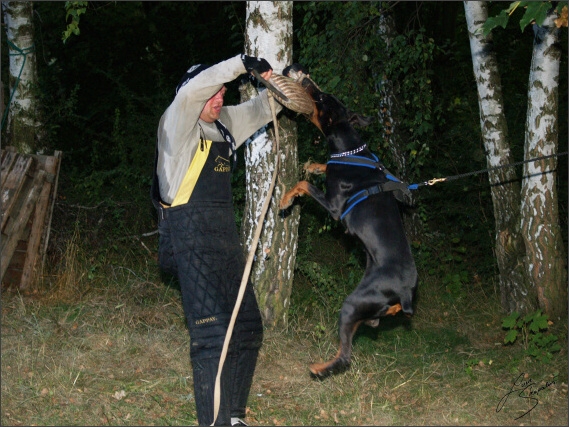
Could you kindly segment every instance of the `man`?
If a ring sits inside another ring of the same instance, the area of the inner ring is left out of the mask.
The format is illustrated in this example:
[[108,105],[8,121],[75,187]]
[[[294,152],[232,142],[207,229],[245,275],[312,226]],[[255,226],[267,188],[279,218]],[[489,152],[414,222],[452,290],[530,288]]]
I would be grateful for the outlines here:
[[[159,261],[161,268],[177,277],[181,286],[183,308],[190,334],[190,354],[192,362],[197,416],[200,425],[210,425],[213,421],[213,393],[221,351],[244,271],[244,257],[235,223],[230,182],[231,163],[235,161],[235,150],[256,131],[273,119],[266,90],[255,98],[236,106],[223,106],[226,89],[224,84],[254,70],[267,80],[271,77],[272,68],[265,59],[239,55],[210,67],[200,64],[191,67],[176,88],[176,96],[161,118],[158,130],[156,164],[151,196],[159,217]],[[245,409],[263,333],[261,317],[252,286],[249,281],[237,318],[221,378],[221,403],[216,425],[244,425]],[[278,113],[283,107],[276,103]]]

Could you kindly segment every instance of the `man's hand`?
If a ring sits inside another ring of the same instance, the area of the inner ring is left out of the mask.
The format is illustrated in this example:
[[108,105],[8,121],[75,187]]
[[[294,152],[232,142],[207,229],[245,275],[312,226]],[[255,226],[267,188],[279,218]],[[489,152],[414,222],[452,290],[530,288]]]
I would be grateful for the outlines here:
[[268,81],[272,75],[273,72],[272,69],[270,70],[260,74],[261,77]]
[[242,54],[241,59],[247,72],[250,73],[254,70],[258,72],[264,79],[267,72],[272,73],[272,68],[270,64],[264,58],[260,58],[249,56]]

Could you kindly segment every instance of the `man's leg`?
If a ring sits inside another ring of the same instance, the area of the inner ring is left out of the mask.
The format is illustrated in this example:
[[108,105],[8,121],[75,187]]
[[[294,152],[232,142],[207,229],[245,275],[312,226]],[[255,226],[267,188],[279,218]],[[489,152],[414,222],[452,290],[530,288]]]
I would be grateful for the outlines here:
[[[197,416],[199,425],[211,425],[214,420],[214,397],[215,381],[218,370],[219,358],[194,359],[192,359],[194,386],[194,390]],[[218,414],[215,425],[230,425],[230,392],[229,369],[224,367],[220,384],[220,405]]]
[[244,418],[246,415],[246,407],[251,387],[259,351],[262,343],[263,333],[262,321],[251,283],[249,283],[245,293],[240,311],[236,321],[234,332],[232,336],[231,346],[232,350],[227,363],[230,363],[232,388],[231,413],[231,418]]
[[[194,390],[198,423],[202,425],[211,425],[214,420],[214,397],[215,383],[219,366],[220,356],[227,329],[228,320],[226,316],[213,315],[207,318],[190,320],[187,323],[191,323],[190,334],[191,357],[193,370]],[[219,411],[215,425],[230,425],[230,410],[232,390],[230,366],[226,361],[223,368],[220,384],[220,404]]]

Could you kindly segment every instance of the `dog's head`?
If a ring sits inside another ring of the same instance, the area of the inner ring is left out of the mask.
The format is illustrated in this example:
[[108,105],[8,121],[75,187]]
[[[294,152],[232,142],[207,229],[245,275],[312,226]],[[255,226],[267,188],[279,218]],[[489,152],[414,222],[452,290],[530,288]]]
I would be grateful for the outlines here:
[[322,92],[318,86],[307,77],[302,81],[302,85],[314,102],[314,110],[309,117],[310,121],[326,135],[329,135],[335,127],[343,123],[347,123],[352,126],[357,126],[364,127],[368,125],[373,121],[373,117],[365,116],[361,115],[350,110],[340,101],[333,95]]

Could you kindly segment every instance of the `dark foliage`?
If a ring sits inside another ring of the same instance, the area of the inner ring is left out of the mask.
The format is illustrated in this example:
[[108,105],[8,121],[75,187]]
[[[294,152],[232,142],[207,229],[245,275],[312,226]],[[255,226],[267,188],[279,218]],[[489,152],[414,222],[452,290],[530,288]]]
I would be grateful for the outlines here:
[[[156,128],[161,114],[173,98],[175,86],[186,69],[194,63],[214,63],[243,51],[245,2],[90,2],[86,13],[81,16],[80,32],[64,44],[60,38],[66,24],[64,2],[36,2],[34,15],[41,98],[45,109],[48,149],[64,151],[59,192],[69,205],[102,206],[111,219],[110,236],[117,236],[147,231],[155,226],[148,194],[154,157]],[[388,62],[377,55],[380,41],[376,29],[379,2],[294,2],[294,59],[311,67],[311,75],[324,89],[335,93],[350,109],[369,116],[378,113],[374,86],[377,73],[389,71],[400,85],[404,106],[403,130],[409,138],[408,150],[414,182],[486,168],[484,148],[480,138],[478,105],[462,2],[389,2],[400,36]],[[428,226],[424,240],[413,242],[420,268],[444,279],[447,291],[456,296],[475,277],[494,274],[496,269],[492,254],[494,220],[486,174],[419,190],[417,209]],[[528,78],[533,36],[529,27],[522,33],[516,24],[493,31],[501,75],[510,139],[516,160],[522,160]],[[343,237],[343,230],[308,200],[302,200],[303,209],[298,264],[298,276],[318,285],[334,283],[319,296],[345,293],[331,277],[344,277],[330,266],[313,267],[308,263],[319,258],[322,239],[332,236],[341,246],[343,263],[355,272],[364,260],[352,241]],[[299,160],[321,162],[326,159],[326,144],[311,124],[299,117]],[[559,129],[560,151],[567,151],[567,30],[563,28],[561,46]],[[567,242],[567,157],[559,159],[558,179],[562,228]],[[361,133],[390,168],[390,152],[377,141],[380,123]],[[236,204],[241,206],[244,198],[243,159],[234,177]],[[236,83],[228,90],[227,104],[239,102]],[[7,83],[7,54],[2,55],[2,82]],[[490,15],[498,13],[503,4],[492,1]],[[347,277],[341,287],[357,282],[358,277]],[[2,52],[6,52],[6,32],[2,32]],[[87,221],[95,228],[99,217]],[[311,292],[298,291],[304,300]]]

